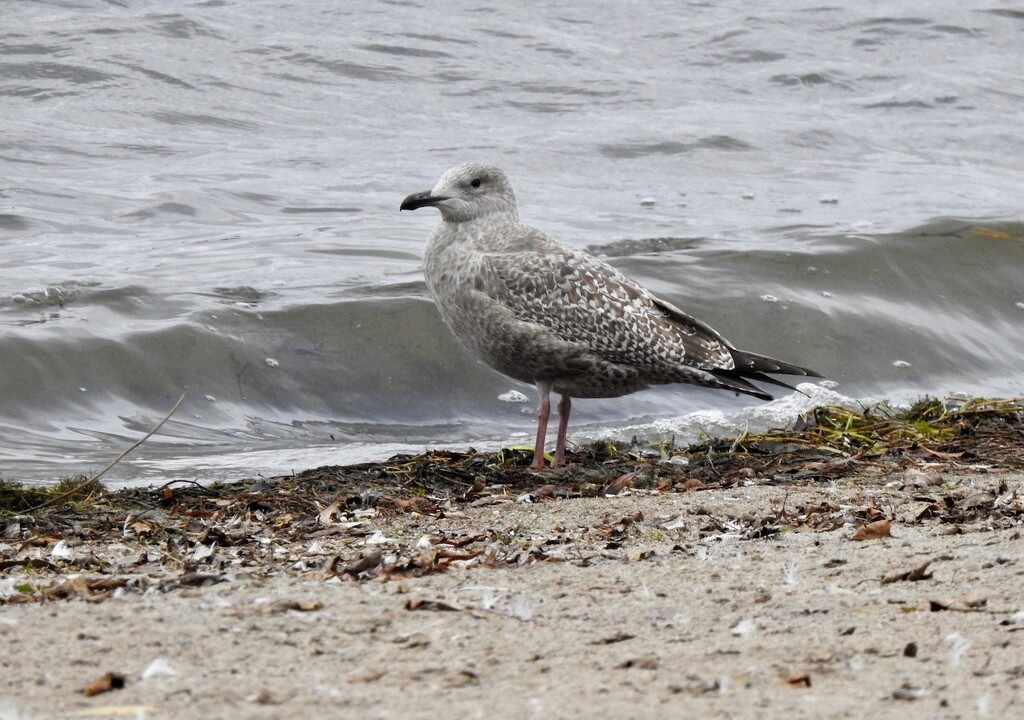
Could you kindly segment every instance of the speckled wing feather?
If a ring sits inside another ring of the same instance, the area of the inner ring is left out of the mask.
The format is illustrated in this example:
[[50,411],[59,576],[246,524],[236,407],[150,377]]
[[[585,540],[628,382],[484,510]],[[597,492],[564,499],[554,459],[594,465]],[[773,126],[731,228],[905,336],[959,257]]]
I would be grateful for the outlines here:
[[652,378],[685,375],[688,367],[704,371],[731,370],[735,367],[730,345],[711,328],[655,297],[617,270],[584,252],[549,242],[533,250],[491,254],[484,258],[481,276],[484,280],[477,288],[501,303],[520,320],[547,328],[559,338],[612,363],[636,367]]

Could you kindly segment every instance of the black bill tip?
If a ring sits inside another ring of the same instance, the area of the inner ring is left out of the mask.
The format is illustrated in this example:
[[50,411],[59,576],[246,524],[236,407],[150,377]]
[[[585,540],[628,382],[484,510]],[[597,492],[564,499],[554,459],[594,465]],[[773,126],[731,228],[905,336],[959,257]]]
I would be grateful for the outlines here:
[[435,206],[448,198],[444,196],[433,196],[429,190],[411,194],[402,201],[400,208],[401,211],[408,210],[414,210],[422,207]]

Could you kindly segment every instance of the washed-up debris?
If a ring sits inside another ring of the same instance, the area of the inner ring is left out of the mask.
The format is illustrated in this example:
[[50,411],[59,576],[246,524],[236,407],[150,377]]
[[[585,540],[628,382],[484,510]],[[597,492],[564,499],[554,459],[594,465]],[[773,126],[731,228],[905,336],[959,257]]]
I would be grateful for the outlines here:
[[632,658],[625,661],[616,666],[616,669],[630,669],[653,670],[658,669],[659,665],[658,658],[651,656],[636,658]]
[[324,606],[322,602],[314,600],[296,599],[279,599],[269,604],[265,609],[270,614],[277,614],[289,611],[310,612],[321,610]]
[[922,699],[927,696],[927,691],[922,688],[917,687],[909,683],[903,683],[900,687],[893,691],[892,695],[893,699],[910,702],[916,701]]
[[635,636],[631,634],[620,631],[614,635],[591,642],[590,645],[608,645],[622,642],[633,639]]
[[439,600],[431,600],[419,598],[410,598],[405,605],[406,610],[448,611],[461,612],[464,608]]
[[[902,493],[911,509],[898,515],[901,525],[937,526],[937,532],[959,533],[1024,526],[1024,502],[1019,489],[984,479],[992,469],[1024,467],[1024,407],[1020,400],[949,402],[928,399],[903,412],[881,405],[858,412],[843,408],[817,408],[791,429],[708,442],[686,448],[629,446],[622,449],[604,441],[576,449],[565,472],[527,471],[531,452],[517,448],[494,453],[435,451],[346,467],[323,467],[292,475],[211,487],[192,482],[106,493],[98,482],[84,485],[78,477],[50,491],[0,480],[0,604],[74,599],[101,602],[117,593],[174,592],[280,572],[346,582],[384,582],[469,568],[516,568],[538,563],[568,563],[585,566],[601,559],[640,560],[662,557],[661,551],[630,552],[632,546],[660,536],[677,549],[694,542],[776,542],[788,532],[826,533],[853,527],[855,540],[888,537],[895,517],[884,498],[866,495],[851,507],[826,498],[781,503],[741,515],[697,509],[646,519],[642,513],[615,511],[589,526],[552,528],[545,535],[522,537],[502,519],[516,501],[542,504],[583,497],[602,498],[626,492],[634,496],[716,492],[743,484],[807,485],[860,475],[890,494]],[[458,528],[460,519],[483,508],[494,513],[491,527]],[[978,473],[979,483],[948,481],[951,474]],[[402,520],[423,526],[406,537]],[[887,582],[926,580],[895,574]],[[795,565],[785,578],[796,581]]]
[[119,673],[107,672],[97,678],[82,688],[81,692],[88,697],[90,697],[114,690],[124,689],[125,685],[125,676]]
[[945,639],[949,645],[948,654],[948,659],[951,666],[956,667],[960,665],[964,657],[972,646],[972,643],[959,633],[950,633]]
[[78,598],[93,601],[105,600],[109,597],[112,590],[127,585],[127,580],[123,578],[90,578],[78,576],[41,591],[38,599],[43,600]]
[[621,475],[610,482],[603,492],[608,495],[615,495],[620,493],[627,488],[633,487],[634,481],[640,473],[637,471],[633,471]]
[[863,541],[887,538],[891,537],[891,522],[885,518],[859,527],[851,537],[851,540],[858,541]]
[[140,674],[140,679],[144,681],[159,677],[170,677],[176,674],[168,659],[163,657],[157,657],[149,663],[145,669]]
[[362,683],[366,684],[376,682],[382,678],[387,674],[387,670],[378,670],[380,671],[375,671],[351,675],[346,678],[346,681],[351,684]]
[[984,609],[987,604],[987,598],[974,596],[962,596],[958,597],[937,598],[929,600],[929,608],[932,612],[947,611],[976,612]]
[[792,687],[804,687],[808,688],[812,686],[811,677],[809,673],[804,673],[791,676],[786,679],[787,684]]
[[932,561],[928,560],[921,565],[913,569],[906,571],[885,576],[880,581],[882,585],[906,581],[913,582],[931,579],[934,575],[928,569]]
[[383,560],[383,554],[378,551],[374,551],[346,565],[342,565],[343,560],[340,556],[333,559],[331,564],[330,571],[335,574],[346,575],[354,577],[358,577],[362,574],[379,567]]
[[257,692],[247,697],[246,700],[254,704],[269,706],[280,705],[283,701],[275,696],[266,688],[262,688]]

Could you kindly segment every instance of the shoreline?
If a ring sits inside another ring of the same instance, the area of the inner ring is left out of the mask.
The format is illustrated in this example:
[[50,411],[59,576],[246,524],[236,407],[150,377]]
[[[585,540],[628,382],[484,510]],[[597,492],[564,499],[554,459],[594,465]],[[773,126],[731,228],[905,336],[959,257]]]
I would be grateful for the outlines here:
[[[821,412],[805,427],[672,451],[622,452],[605,444],[584,449],[564,471],[527,472],[522,450],[490,454],[439,452],[226,486],[185,485],[84,494],[30,515],[7,511],[0,520],[0,638],[9,650],[1,660],[0,719],[88,716],[297,718],[327,711],[371,717],[581,716],[674,717],[682,709],[700,717],[819,717],[840,712],[909,718],[1011,716],[1024,705],[1024,612],[1019,595],[1024,549],[1024,433],[1020,406],[989,404],[920,418],[845,417]],[[87,696],[82,689],[114,678],[124,686]]]

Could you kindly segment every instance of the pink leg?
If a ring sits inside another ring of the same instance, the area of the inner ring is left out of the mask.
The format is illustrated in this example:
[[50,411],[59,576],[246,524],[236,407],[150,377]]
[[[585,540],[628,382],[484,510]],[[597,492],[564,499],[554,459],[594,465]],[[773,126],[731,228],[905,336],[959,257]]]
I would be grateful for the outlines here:
[[538,391],[539,399],[537,422],[537,432],[534,457],[529,469],[535,470],[539,470],[543,469],[545,465],[544,456],[544,450],[548,420],[550,415],[550,399],[549,401],[550,388],[548,385],[538,382],[536,386]]
[[553,462],[553,466],[565,465],[565,450],[567,429],[571,407],[571,398],[567,395],[561,395],[561,399],[558,406],[559,414],[559,423],[555,454]]

